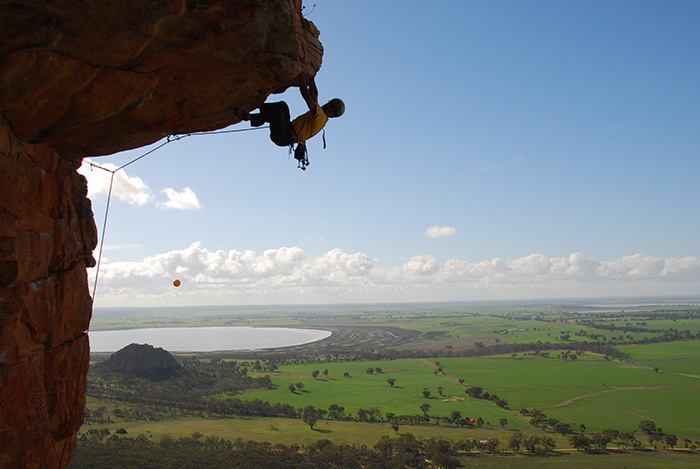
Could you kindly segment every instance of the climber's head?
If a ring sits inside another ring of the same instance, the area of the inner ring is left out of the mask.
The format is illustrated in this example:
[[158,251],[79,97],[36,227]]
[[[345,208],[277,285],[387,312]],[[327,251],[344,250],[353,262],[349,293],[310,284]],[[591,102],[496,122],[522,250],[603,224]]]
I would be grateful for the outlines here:
[[340,99],[334,98],[324,105],[322,107],[323,111],[327,116],[332,118],[334,117],[338,117],[342,116],[345,111],[345,106],[344,102]]

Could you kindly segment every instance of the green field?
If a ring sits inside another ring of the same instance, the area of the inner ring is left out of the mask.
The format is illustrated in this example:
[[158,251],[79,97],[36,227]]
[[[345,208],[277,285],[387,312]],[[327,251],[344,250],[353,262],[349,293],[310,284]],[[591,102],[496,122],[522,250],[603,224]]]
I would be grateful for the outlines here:
[[670,342],[654,344],[628,345],[624,345],[617,348],[622,351],[629,354],[631,359],[636,360],[661,360],[696,359],[700,359],[700,342],[696,341],[678,341],[676,342]]
[[[245,399],[260,399],[266,401],[288,403],[298,407],[310,405],[326,408],[333,403],[344,406],[347,412],[357,413],[358,408],[379,407],[383,413],[390,412],[399,415],[411,415],[422,414],[420,406],[425,403],[430,404],[429,416],[448,416],[452,410],[458,410],[465,416],[482,419],[497,425],[501,418],[506,418],[516,426],[527,426],[525,421],[505,410],[499,408],[489,401],[471,398],[465,394],[464,387],[457,382],[457,377],[447,374],[434,374],[436,369],[435,360],[419,359],[406,359],[387,361],[337,363],[283,366],[270,376],[277,389],[248,391],[238,397]],[[321,378],[313,379],[310,372],[320,368],[329,370],[328,379]],[[293,394],[289,391],[288,384],[302,381],[304,385],[303,391]],[[382,368],[382,373],[367,374],[367,368]],[[428,388],[431,393],[430,398],[424,398],[423,389]],[[387,381],[388,377],[397,380],[392,388]],[[443,397],[438,394],[438,386],[443,387]],[[349,378],[343,377],[344,372],[349,373]]]
[[625,468],[644,469],[657,469],[673,467],[686,468],[698,467],[700,463],[700,453],[687,451],[666,451],[640,452],[610,451],[600,454],[591,454],[575,451],[569,452],[558,452],[554,455],[543,457],[536,457],[525,455],[473,455],[459,458],[465,467],[477,469],[509,469],[513,468],[558,469],[584,468],[609,469],[621,469]]
[[[493,303],[485,305],[416,305],[323,307],[291,307],[283,311],[242,310],[235,313],[203,311],[187,316],[164,309],[154,316],[135,315],[94,321],[98,328],[216,325],[302,326],[325,327],[359,326],[396,327],[420,332],[417,339],[396,348],[419,351],[424,358],[342,361],[319,357],[295,362],[281,361],[277,371],[249,373],[254,376],[269,375],[273,385],[270,389],[251,389],[232,396],[240,399],[292,404],[297,409],[309,406],[326,409],[334,403],[356,418],[360,409],[378,408],[383,415],[424,415],[420,405],[429,404],[430,425],[400,424],[399,434],[411,433],[422,438],[440,437],[453,440],[499,438],[502,448],[516,429],[528,435],[544,435],[543,430],[529,426],[530,416],[522,414],[521,409],[538,409],[549,417],[594,432],[610,429],[635,433],[645,447],[650,446],[638,427],[641,420],[653,420],[667,434],[677,434],[680,448],[685,437],[700,446],[700,426],[695,422],[700,409],[700,340],[681,340],[644,343],[664,337],[664,330],[700,332],[700,320],[695,309],[680,307],[644,306],[631,313],[574,313],[583,307],[574,303],[551,305],[532,304],[516,306]],[[228,439],[240,438],[276,443],[305,445],[326,437],[339,444],[373,445],[383,436],[396,436],[386,420],[374,423],[320,419],[312,431],[301,419],[245,417],[232,419],[189,415],[157,421],[135,421],[85,425],[83,430],[125,428],[130,436],[144,434],[156,439],[165,435],[186,436],[196,432]],[[490,468],[521,467],[557,468],[562,467],[699,467],[700,455],[690,451],[615,451],[597,455],[572,451],[568,438],[549,431],[561,451],[549,457],[518,455],[462,455],[458,458],[467,467]],[[492,356],[440,356],[440,351],[466,349],[482,342],[487,346],[538,342],[554,344],[559,349]],[[577,344],[597,340],[630,356],[623,360],[581,349]],[[459,428],[445,425],[444,418],[457,410],[465,417],[484,420],[483,428]],[[464,390],[473,385],[508,402],[507,408],[499,408],[492,400],[471,398]],[[89,398],[88,407],[124,405]],[[303,388],[291,392],[288,385],[302,382]],[[315,380],[311,374],[315,369],[321,372]],[[499,425],[502,419],[508,420],[504,429]],[[226,400],[229,394],[211,397]],[[623,327],[646,329],[623,331]],[[250,360],[250,354],[237,360]],[[392,387],[386,379],[396,380]]]
[[[443,358],[438,360],[414,359],[385,361],[294,365],[283,366],[271,376],[276,389],[249,391],[238,397],[286,403],[299,407],[310,405],[324,408],[333,403],[344,406],[347,411],[356,413],[358,408],[378,407],[384,412],[399,414],[420,414],[420,404],[430,403],[429,415],[442,417],[457,409],[465,416],[481,417],[496,426],[501,418],[507,418],[511,427],[527,427],[528,418],[522,417],[517,411],[522,408],[538,408],[548,416],[567,422],[584,423],[589,430],[597,431],[613,428],[623,431],[634,431],[641,420],[648,419],[660,422],[666,431],[689,437],[700,437],[700,425],[693,424],[691,416],[700,413],[700,401],[691,397],[700,392],[700,380],[687,374],[696,364],[695,360],[675,362],[678,372],[655,372],[651,367],[615,361],[582,359],[575,361],[528,356],[512,358],[507,357]],[[498,408],[490,401],[472,398],[464,393],[467,385],[478,386],[508,401],[511,411]],[[329,369],[328,379],[313,379],[311,373],[314,369]],[[303,391],[293,394],[288,389],[288,385],[299,381],[304,383]],[[381,373],[368,374],[365,370],[370,367],[383,369]],[[437,361],[445,372],[435,375]],[[432,392],[428,400],[422,393],[425,387]],[[387,377],[397,380],[393,388],[387,382]],[[438,385],[443,388],[443,396],[438,396]],[[343,372],[349,372],[350,378],[343,378]],[[457,383],[459,378],[465,379],[464,385]]]

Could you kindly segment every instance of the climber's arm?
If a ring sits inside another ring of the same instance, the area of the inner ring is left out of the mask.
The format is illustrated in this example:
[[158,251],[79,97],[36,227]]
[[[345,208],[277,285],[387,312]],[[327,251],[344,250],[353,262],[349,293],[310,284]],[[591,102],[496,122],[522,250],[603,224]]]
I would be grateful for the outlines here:
[[318,97],[318,91],[313,77],[307,78],[302,75],[299,79],[299,86],[301,94],[303,98],[310,110],[315,113],[317,105]]

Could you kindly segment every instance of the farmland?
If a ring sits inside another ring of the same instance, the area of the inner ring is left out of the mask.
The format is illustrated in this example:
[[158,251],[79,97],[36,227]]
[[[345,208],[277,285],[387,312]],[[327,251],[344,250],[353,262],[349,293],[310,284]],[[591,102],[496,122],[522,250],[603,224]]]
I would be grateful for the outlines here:
[[[89,422],[82,431],[122,428],[130,435],[147,434],[158,439],[167,435],[184,436],[197,432],[227,439],[243,438],[286,444],[310,444],[321,438],[345,445],[373,445],[381,438],[411,433],[420,438],[443,438],[452,441],[497,439],[502,453],[514,432],[551,437],[568,462],[583,467],[591,456],[601,468],[614,461],[639,467],[665,467],[664,452],[642,453],[570,454],[572,433],[595,435],[608,430],[636,435],[639,444],[648,448],[665,446],[640,431],[640,421],[653,421],[662,435],[674,435],[684,451],[700,442],[700,426],[695,421],[700,405],[696,397],[700,387],[700,313],[697,303],[659,303],[618,306],[608,304],[594,307],[575,303],[531,304],[386,305],[298,308],[271,311],[201,312],[183,318],[182,312],[159,311],[154,320],[147,315],[115,316],[97,323],[105,330],[126,322],[132,326],[241,325],[319,327],[340,332],[318,343],[280,349],[195,355],[194,360],[232,362],[247,369],[249,377],[269,378],[269,385],[209,396],[208,402],[226,402],[232,398],[254,407],[264,401],[300,410],[296,419],[277,416],[227,416],[206,412],[185,412],[169,418],[126,420],[115,417],[109,422]],[[514,457],[470,456],[467,460],[472,467],[508,467]],[[137,406],[132,402],[116,402],[105,397],[89,399],[88,409],[102,408],[108,416],[115,406]],[[300,418],[302,409],[312,408],[319,419],[311,426]],[[539,467],[560,467],[561,458],[537,458]],[[381,333],[369,341],[361,337],[375,330],[392,331],[383,347]],[[611,441],[611,446],[622,446],[621,441]]]

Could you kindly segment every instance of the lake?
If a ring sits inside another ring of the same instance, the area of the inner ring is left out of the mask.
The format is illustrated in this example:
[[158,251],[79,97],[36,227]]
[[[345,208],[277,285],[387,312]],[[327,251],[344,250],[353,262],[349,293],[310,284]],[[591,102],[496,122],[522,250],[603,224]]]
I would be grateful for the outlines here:
[[314,329],[302,329],[271,327],[259,327],[234,326],[230,327],[192,327],[170,328],[148,328],[124,330],[96,331],[89,333],[91,352],[115,352],[132,343],[147,344],[173,352],[205,352],[273,348],[297,345],[318,341],[331,335],[330,331]]

